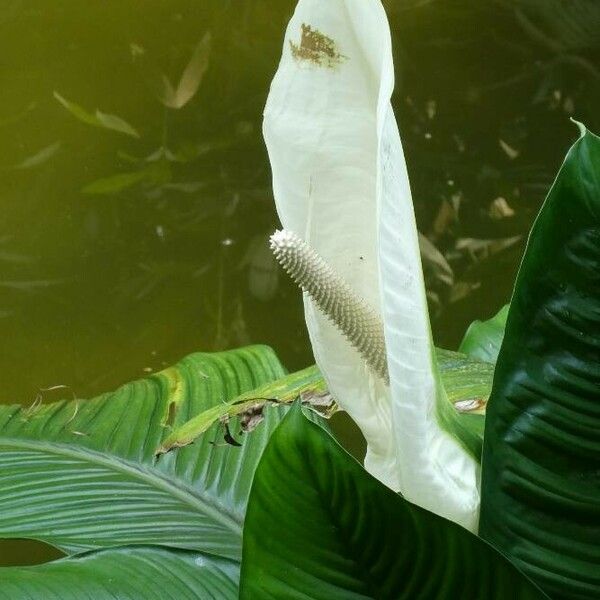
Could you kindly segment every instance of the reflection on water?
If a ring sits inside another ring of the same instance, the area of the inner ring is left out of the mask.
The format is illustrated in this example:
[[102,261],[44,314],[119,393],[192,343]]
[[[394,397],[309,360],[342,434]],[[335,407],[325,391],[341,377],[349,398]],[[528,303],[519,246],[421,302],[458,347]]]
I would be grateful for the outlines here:
[[[260,341],[274,346],[290,369],[311,362],[298,293],[278,272],[264,242],[277,223],[271,195],[268,163],[260,133],[262,109],[279,54],[283,32],[294,3],[284,0],[120,2],[5,0],[0,9],[1,75],[0,114],[0,325],[1,329],[0,402],[32,403],[40,389],[67,386],[41,393],[46,401],[66,396],[87,397],[164,366],[197,349],[213,350]],[[390,0],[387,4],[393,29],[398,79],[395,100],[411,176],[437,340],[453,347],[470,319],[491,315],[507,300],[526,233],[569,143],[577,133],[567,118],[572,115],[599,130],[600,64],[600,5],[594,0],[509,0],[474,3],[468,0]]]
[[4,335],[0,384],[0,402],[32,402],[40,388],[66,384],[77,397],[89,396],[177,360],[181,355],[197,349],[219,349],[261,340],[276,346],[293,367],[311,360],[299,316],[300,299],[291,287],[279,286],[278,271],[264,248],[266,237],[276,224],[269,187],[269,169],[260,136],[260,115],[270,76],[275,67],[287,11],[282,5],[277,19],[269,7],[248,3],[243,10],[223,3],[163,2],[141,7],[137,2],[95,3],[12,2],[0,14],[3,45],[2,80],[5,84],[0,99],[0,188],[4,211],[0,232],[0,321]]

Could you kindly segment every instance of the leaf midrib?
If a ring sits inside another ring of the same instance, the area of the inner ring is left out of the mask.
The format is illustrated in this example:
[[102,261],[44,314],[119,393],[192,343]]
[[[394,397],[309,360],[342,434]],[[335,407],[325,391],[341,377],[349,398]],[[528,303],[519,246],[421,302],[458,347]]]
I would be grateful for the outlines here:
[[197,493],[189,491],[175,481],[163,475],[150,471],[146,465],[135,464],[115,455],[101,453],[82,446],[75,447],[71,445],[0,437],[0,452],[5,448],[30,450],[78,459],[122,473],[144,482],[155,488],[171,495],[199,512],[204,514],[222,526],[241,538],[242,524],[241,520],[217,508],[214,504],[201,497]]

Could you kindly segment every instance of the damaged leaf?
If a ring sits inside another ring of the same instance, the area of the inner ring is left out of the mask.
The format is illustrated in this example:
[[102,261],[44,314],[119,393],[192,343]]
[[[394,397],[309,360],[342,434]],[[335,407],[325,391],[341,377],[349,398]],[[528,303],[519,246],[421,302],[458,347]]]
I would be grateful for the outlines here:
[[[217,422],[222,426],[222,438],[231,445],[239,444],[233,433],[241,435],[252,432],[264,419],[266,410],[271,407],[290,404],[298,398],[304,406],[326,419],[340,410],[315,365],[301,371],[287,375],[278,380],[241,395],[228,402],[218,404],[200,413],[172,432],[162,443],[156,452],[157,455],[191,444]],[[485,406],[490,392],[493,374],[493,365],[472,360],[463,354],[437,348],[437,360],[448,399],[461,417],[456,425],[453,421],[447,425],[455,430],[462,443],[475,458],[479,460],[484,421]],[[239,431],[232,432],[229,427],[232,418],[239,419]]]
[[[166,438],[158,449],[156,454],[163,454],[175,448],[191,444],[215,423],[228,424],[231,418],[240,417],[240,434],[251,432],[264,418],[265,408],[290,403],[299,397],[303,404],[327,418],[337,411],[337,407],[327,391],[325,382],[315,365],[302,370],[286,376],[272,383],[267,384],[202,412],[177,429]],[[225,428],[225,436],[229,432]]]
[[[192,354],[169,368],[94,398],[43,403],[41,391],[31,407],[0,406],[0,470],[3,479],[0,488],[0,538],[34,537],[70,553],[129,544],[151,544],[188,548],[239,560],[245,507],[255,468],[268,439],[287,409],[278,407],[268,411],[261,427],[239,449],[220,442],[223,427],[217,422],[196,445],[156,459],[154,451],[173,426],[177,428],[193,415],[282,377],[286,373],[272,350],[264,346],[253,346],[225,352]],[[232,433],[237,431],[237,420],[230,420]]]

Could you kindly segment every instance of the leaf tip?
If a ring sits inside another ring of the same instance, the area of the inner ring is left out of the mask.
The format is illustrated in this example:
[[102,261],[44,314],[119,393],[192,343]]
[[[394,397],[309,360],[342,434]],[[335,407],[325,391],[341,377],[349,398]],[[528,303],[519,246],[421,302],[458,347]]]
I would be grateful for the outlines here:
[[570,117],[570,121],[577,126],[580,132],[580,137],[583,138],[587,134],[588,130],[587,128],[582,122],[578,121],[572,117]]

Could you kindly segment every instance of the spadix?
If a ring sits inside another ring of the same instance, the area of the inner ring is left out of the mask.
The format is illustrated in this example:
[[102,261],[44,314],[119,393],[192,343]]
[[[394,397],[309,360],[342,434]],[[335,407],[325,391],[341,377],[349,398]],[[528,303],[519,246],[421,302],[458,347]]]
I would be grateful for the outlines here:
[[465,452],[460,444],[438,424],[439,407],[448,402],[438,374],[431,335],[414,213],[402,147],[390,100],[394,84],[390,31],[380,0],[300,0],[286,33],[282,59],[271,89],[265,112],[264,133],[272,166],[274,195],[283,227],[299,235],[327,264],[332,281],[343,282],[364,308],[364,312],[383,324],[385,342],[372,341],[372,348],[385,346],[389,384],[372,362],[335,322],[328,307],[305,294],[306,319],[315,358],[334,397],[360,427],[368,443],[365,467],[375,476],[413,502],[475,530],[479,505],[478,464]]

